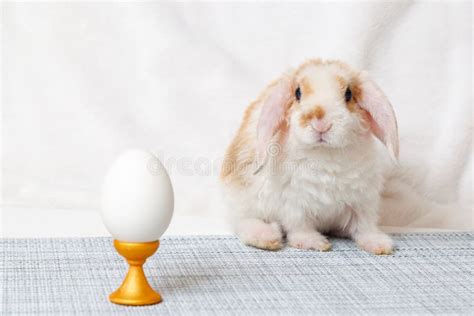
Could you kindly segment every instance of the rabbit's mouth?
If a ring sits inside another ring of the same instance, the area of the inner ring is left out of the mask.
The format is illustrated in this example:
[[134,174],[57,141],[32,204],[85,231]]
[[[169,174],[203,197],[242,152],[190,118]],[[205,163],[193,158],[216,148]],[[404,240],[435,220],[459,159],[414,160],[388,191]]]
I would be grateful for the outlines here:
[[315,138],[315,142],[318,144],[326,144],[328,143],[327,138],[327,137],[326,133],[316,133]]

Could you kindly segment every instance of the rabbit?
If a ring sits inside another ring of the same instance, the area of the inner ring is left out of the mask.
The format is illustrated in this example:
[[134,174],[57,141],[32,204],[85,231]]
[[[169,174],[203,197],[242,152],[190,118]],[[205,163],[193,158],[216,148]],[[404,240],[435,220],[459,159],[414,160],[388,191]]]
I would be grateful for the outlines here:
[[266,88],[257,99],[248,106],[239,129],[227,150],[221,169],[220,178],[224,194],[230,209],[233,229],[243,243],[258,248],[272,250],[282,249],[285,240],[288,246],[303,249],[322,251],[330,250],[331,246],[325,234],[330,234],[353,239],[361,249],[377,255],[392,254],[393,243],[390,237],[379,229],[377,225],[381,192],[383,188],[384,176],[380,147],[383,143],[395,163],[399,152],[397,123],[394,111],[387,97],[365,72],[357,72],[341,61],[313,59],[304,63],[294,70],[286,73]]

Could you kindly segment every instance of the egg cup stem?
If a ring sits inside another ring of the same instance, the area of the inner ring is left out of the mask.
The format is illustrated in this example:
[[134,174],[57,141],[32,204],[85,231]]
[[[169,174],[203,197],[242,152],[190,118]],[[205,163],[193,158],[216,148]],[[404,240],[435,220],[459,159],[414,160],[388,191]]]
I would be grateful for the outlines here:
[[114,240],[114,246],[120,255],[122,255],[127,261],[130,266],[127,274],[121,286],[109,296],[110,301],[116,304],[125,305],[134,305],[134,306],[155,304],[161,302],[161,297],[149,284],[143,270],[143,265],[148,257],[149,257],[155,253],[159,246],[159,241],[141,243],[121,242],[123,241]]

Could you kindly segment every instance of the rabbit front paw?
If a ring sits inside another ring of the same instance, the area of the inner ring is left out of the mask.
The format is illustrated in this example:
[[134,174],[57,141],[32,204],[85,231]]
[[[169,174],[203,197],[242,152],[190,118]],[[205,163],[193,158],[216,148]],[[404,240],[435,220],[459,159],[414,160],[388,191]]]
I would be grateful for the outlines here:
[[392,254],[393,250],[393,242],[389,236],[381,232],[376,232],[378,233],[374,233],[362,234],[356,237],[356,242],[360,248],[368,252],[372,253],[376,255],[388,255]]
[[295,248],[312,250],[323,251],[327,251],[331,249],[331,245],[327,238],[319,233],[315,231],[311,231],[309,232],[299,232],[289,233],[287,237],[288,237],[288,245]]
[[238,232],[237,232],[242,242],[247,245],[262,249],[271,250],[280,250],[283,246],[283,238],[281,230],[277,223],[272,223],[268,224],[258,219],[249,219],[240,222]]

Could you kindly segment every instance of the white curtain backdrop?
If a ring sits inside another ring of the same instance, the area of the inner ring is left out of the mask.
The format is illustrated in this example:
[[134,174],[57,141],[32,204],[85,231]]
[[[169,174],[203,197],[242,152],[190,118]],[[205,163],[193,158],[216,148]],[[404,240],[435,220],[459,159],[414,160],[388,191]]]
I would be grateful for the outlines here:
[[[470,1],[376,3],[370,2],[265,3],[165,3],[97,2],[3,3],[2,22],[2,134],[3,208],[14,219],[15,208],[28,209],[32,214],[43,209],[67,211],[96,212],[99,207],[101,181],[109,165],[122,150],[131,147],[147,148],[159,155],[170,172],[176,195],[176,214],[213,218],[225,216],[217,184],[218,168],[226,147],[237,129],[245,108],[258,94],[263,87],[281,73],[309,58],[319,57],[344,60],[359,69],[366,69],[388,95],[398,116],[401,145],[400,164],[405,173],[391,189],[393,194],[384,214],[384,224],[389,225],[461,229],[472,229],[472,10]],[[3,224],[15,225],[15,220]]]

